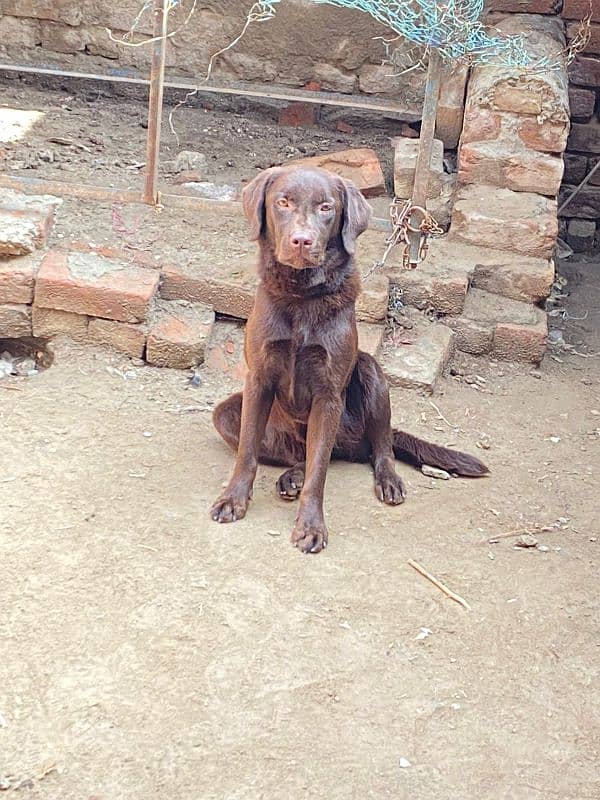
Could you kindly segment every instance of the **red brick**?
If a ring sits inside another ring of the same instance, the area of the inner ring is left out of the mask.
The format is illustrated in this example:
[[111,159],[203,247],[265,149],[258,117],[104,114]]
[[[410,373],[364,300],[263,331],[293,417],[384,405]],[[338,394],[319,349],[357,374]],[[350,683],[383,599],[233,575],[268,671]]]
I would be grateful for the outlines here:
[[4,304],[0,306],[0,339],[5,338],[17,338],[32,336],[31,306],[20,304]]
[[307,91],[317,92],[321,91],[322,88],[320,83],[316,81],[312,80],[312,81],[307,82],[304,87]]
[[294,102],[281,110],[279,114],[279,124],[284,126],[297,127],[307,127],[314,126],[317,122],[317,107],[315,104],[302,102]]
[[536,303],[548,297],[555,277],[555,271],[554,262],[550,259],[542,259],[522,257],[510,254],[505,254],[504,258],[498,258],[492,263],[476,263],[472,280],[472,286],[490,293],[499,295],[519,301],[524,301],[530,303]]
[[600,122],[595,120],[585,124],[573,123],[569,137],[569,150],[575,150],[590,153],[600,154]]
[[32,328],[34,336],[42,338],[53,338],[60,335],[65,335],[77,341],[83,341],[87,338],[88,326],[88,316],[51,309],[43,308],[34,304],[32,308]]
[[208,304],[214,308],[217,312],[244,319],[248,317],[253,307],[257,281],[253,265],[256,258],[248,257],[240,263],[235,264],[230,261],[220,264],[212,259],[199,263],[164,266],[160,288],[160,297],[169,300],[183,300]]
[[336,129],[340,132],[348,134],[353,134],[354,130],[351,125],[343,121],[338,121],[336,125]]
[[80,27],[67,27],[63,24],[52,22],[41,22],[41,45],[43,49],[61,53],[69,54],[83,51],[89,41],[89,36],[88,31]]
[[[586,18],[590,11],[590,0],[564,0],[563,4],[562,15],[564,18],[569,19],[581,20]],[[600,7],[595,0],[592,0],[592,20],[597,22],[600,21]]]
[[522,362],[538,364],[542,361],[545,353],[548,333],[546,316],[539,310],[540,319],[537,325],[522,325],[515,323],[499,323],[494,330],[492,354],[495,358],[513,362]]
[[51,251],[44,257],[38,275],[35,291],[35,303],[40,306],[126,322],[140,322],[146,318],[151,301],[156,291],[159,280],[158,272],[113,259],[107,259],[94,253],[70,252],[56,249]]
[[550,153],[562,153],[565,149],[570,125],[566,122],[553,122],[549,119],[539,123],[537,118],[527,118],[520,123],[518,127],[518,135],[522,142],[528,147],[534,150]]
[[541,114],[542,110],[542,99],[538,92],[532,91],[531,86],[526,85],[520,86],[514,85],[510,82],[506,81],[501,81],[493,88],[493,104],[496,109],[518,114]]
[[385,194],[385,180],[379,159],[375,151],[369,148],[359,148],[327,153],[322,155],[288,162],[301,166],[312,167],[318,167],[325,169],[353,182],[367,198]]
[[5,259],[0,259],[0,303],[23,304],[31,303],[33,299],[35,276],[41,258],[32,256],[24,256]]
[[3,0],[2,9],[4,14],[13,16],[56,21],[76,26],[82,22],[82,9],[80,5],[74,3],[70,0]]
[[159,304],[150,323],[146,351],[146,360],[156,366],[183,369],[195,366],[204,361],[207,344],[214,325],[214,311],[209,307],[204,305],[175,302],[164,302]]
[[462,312],[469,284],[469,277],[466,271],[453,270],[449,271],[441,270],[435,275],[419,267],[414,270],[400,269],[392,278],[392,284],[402,289],[402,299],[405,304],[422,310],[430,310],[437,314],[450,315],[457,315]]
[[569,90],[569,96],[571,119],[577,122],[586,122],[590,120],[593,115],[595,106],[596,96],[593,91],[572,86]]
[[56,206],[62,202],[60,199],[48,196],[30,196],[9,190],[3,189],[0,195],[0,256],[9,255],[25,255],[40,247],[44,244],[53,223]]
[[221,373],[226,377],[238,382],[244,380],[247,370],[244,354],[244,347],[245,327],[237,322],[219,321],[213,326],[213,331],[207,346],[205,358],[205,366],[210,369]]
[[[590,36],[589,40],[582,51],[583,53],[600,54],[600,23],[592,23],[590,27]],[[572,21],[567,24],[567,29],[566,31],[568,40],[570,40],[577,36],[580,30],[581,24],[577,21]]]
[[523,148],[506,149],[493,142],[489,143],[465,143],[461,148],[460,153],[458,179],[462,184],[482,184],[503,187],[520,192],[535,192],[545,195],[554,196],[558,193],[565,165],[560,157]]
[[379,274],[373,274],[363,282],[362,290],[356,301],[356,313],[358,321],[371,322],[381,322],[387,316],[389,297],[389,277]]
[[491,12],[516,13],[527,13],[548,15],[557,13],[560,8],[560,0],[489,0],[487,7]]
[[[565,167],[564,182],[567,184],[572,184],[576,185],[585,178],[588,171],[587,162],[587,157],[584,155],[565,153],[564,156]],[[594,183],[594,178],[592,178],[590,183]]]
[[374,357],[377,357],[383,345],[385,333],[385,326],[382,324],[374,324],[359,322],[357,326],[358,332],[358,346],[360,351],[365,352]]
[[451,235],[466,243],[538,257],[550,257],[555,245],[558,229],[556,201],[532,193],[515,192],[502,188],[472,185],[463,187],[457,194],[452,217]]
[[569,80],[576,85],[586,86],[593,88],[600,86],[600,59],[589,56],[578,55],[568,69]]
[[477,141],[489,141],[497,139],[500,134],[502,123],[502,118],[499,114],[486,109],[480,109],[475,107],[465,115],[461,139],[461,144]]
[[469,72],[469,67],[465,64],[457,64],[450,70],[444,73],[442,80],[443,90],[440,95],[437,109],[435,134],[437,138],[442,140],[446,148],[453,149],[457,147],[460,137],[463,124],[465,103],[466,85]]
[[91,341],[108,346],[133,358],[139,358],[143,356],[146,343],[147,328],[145,324],[133,324],[91,317],[88,328],[88,336]]

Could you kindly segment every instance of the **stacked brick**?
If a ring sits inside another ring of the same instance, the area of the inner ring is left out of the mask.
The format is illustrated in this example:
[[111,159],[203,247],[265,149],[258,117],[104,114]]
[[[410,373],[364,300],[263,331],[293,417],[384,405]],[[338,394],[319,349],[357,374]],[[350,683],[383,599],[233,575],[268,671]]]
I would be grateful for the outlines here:
[[37,337],[47,339],[64,334],[75,340],[105,344],[132,357],[143,358],[157,366],[185,368],[202,363],[215,318],[212,306],[183,300],[168,302],[158,299],[160,273],[148,264],[132,262],[130,257],[116,251],[97,252],[84,245],[72,245],[68,248],[45,249],[47,237],[53,225],[56,208],[62,202],[53,196],[30,197],[6,190],[0,203],[0,339]]
[[[591,35],[585,48],[576,58],[569,70],[571,115],[572,125],[565,156],[565,178],[560,197],[562,203],[600,160],[600,3],[593,0],[592,7]],[[587,184],[561,213],[563,234],[570,245],[576,252],[600,250],[600,167]],[[580,27],[580,20],[588,16],[590,8],[589,0],[564,0],[562,15],[566,25],[567,38],[571,40],[577,33]]]
[[[501,359],[538,363],[544,355],[547,335],[546,317],[537,306],[549,295],[554,275],[552,256],[558,232],[557,200],[564,169],[562,157],[569,131],[568,83],[565,69],[527,73],[506,67],[484,66],[473,68],[469,83],[458,160],[458,190],[455,197],[449,239],[465,248],[460,256],[468,269],[469,285],[461,315],[446,319],[455,332],[459,349],[475,354],[489,353]],[[531,56],[559,59],[565,45],[561,22],[553,16],[554,5],[539,1],[540,14],[496,14],[491,21],[505,34],[525,33]],[[505,1],[492,4],[497,11],[520,11],[525,4]]]

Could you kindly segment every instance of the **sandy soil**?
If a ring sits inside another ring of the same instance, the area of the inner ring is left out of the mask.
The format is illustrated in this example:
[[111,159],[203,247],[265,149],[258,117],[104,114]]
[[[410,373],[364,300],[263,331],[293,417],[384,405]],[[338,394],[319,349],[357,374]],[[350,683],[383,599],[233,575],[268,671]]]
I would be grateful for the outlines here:
[[[409,800],[592,800],[600,795],[598,570],[600,539],[597,483],[600,407],[600,267],[584,263],[568,268],[571,296],[563,302],[576,322],[554,318],[575,351],[555,349],[538,374],[525,368],[464,361],[461,372],[482,377],[479,390],[459,376],[448,378],[433,401],[447,421],[441,420],[428,398],[394,390],[395,421],[416,433],[484,455],[493,472],[488,480],[437,482],[401,465],[411,493],[405,506],[393,509],[377,504],[367,466],[334,464],[328,479],[326,504],[331,544],[320,556],[302,556],[288,541],[295,510],[275,497],[276,469],[261,468],[249,517],[233,526],[216,526],[206,513],[232,466],[232,456],[210,427],[210,408],[233,387],[207,373],[200,389],[188,388],[185,374],[136,366],[107,352],[57,344],[55,365],[37,376],[0,382],[0,641],[0,785],[42,800],[136,800],[142,797],[263,800],[275,798],[405,798]],[[416,559],[472,604],[468,613],[407,566],[409,557]],[[514,549],[516,537],[487,541],[527,527],[545,549]]]

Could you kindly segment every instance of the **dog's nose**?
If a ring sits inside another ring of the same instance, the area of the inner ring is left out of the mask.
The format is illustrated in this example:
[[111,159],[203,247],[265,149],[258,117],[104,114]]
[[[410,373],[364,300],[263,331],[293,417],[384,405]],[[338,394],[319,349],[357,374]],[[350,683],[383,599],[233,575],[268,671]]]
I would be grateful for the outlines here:
[[291,237],[291,242],[292,246],[296,249],[308,248],[313,245],[313,240],[310,235],[304,232],[299,231],[294,233]]

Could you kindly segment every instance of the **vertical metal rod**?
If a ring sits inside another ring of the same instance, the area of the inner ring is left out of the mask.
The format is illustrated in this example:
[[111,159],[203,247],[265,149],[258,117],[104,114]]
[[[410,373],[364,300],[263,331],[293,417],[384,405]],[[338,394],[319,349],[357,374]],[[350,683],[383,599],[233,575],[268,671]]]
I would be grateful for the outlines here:
[[[433,146],[442,68],[442,61],[437,51],[433,47],[430,51],[419,144],[419,148],[415,168],[415,174],[412,198],[412,202],[414,206],[426,207],[428,187]],[[421,237],[419,232],[410,232],[409,262],[411,268],[415,268],[419,259],[419,246]],[[421,220],[421,214],[414,213],[411,220],[411,226],[418,228]]]
[[148,126],[145,185],[142,199],[146,204],[154,205],[158,204],[158,174],[161,128],[166,47],[166,38],[168,30],[168,6],[169,0],[155,0],[153,12],[154,16],[153,35],[156,40],[153,45],[148,112]]

